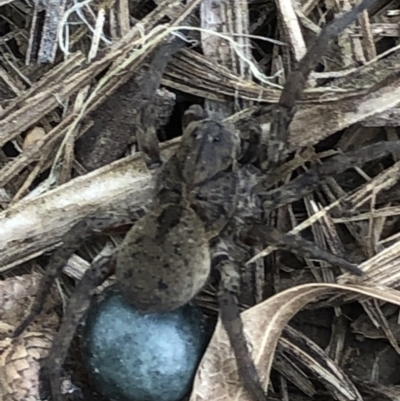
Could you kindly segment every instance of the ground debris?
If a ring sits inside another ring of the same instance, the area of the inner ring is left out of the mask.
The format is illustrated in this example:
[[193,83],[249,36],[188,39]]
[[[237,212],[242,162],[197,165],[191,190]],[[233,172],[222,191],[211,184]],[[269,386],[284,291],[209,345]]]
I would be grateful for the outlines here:
[[[180,142],[182,112],[191,104],[205,104],[207,110],[240,130],[250,149],[253,135],[261,137],[260,153],[270,134],[272,115],[286,80],[324,26],[355,4],[317,1],[157,0],[74,1],[70,0],[4,0],[0,4],[0,117],[0,400],[4,401],[32,401],[38,399],[38,370],[51,345],[59,320],[54,307],[61,304],[59,295],[52,297],[46,310],[23,336],[13,340],[10,335],[25,315],[37,289],[37,283],[49,252],[60,246],[61,238],[75,223],[96,211],[103,217],[116,212],[123,227],[112,224],[67,263],[79,260],[84,270],[105,242],[118,244],[127,228],[148,210],[154,186],[154,171],[147,168],[154,160],[144,162],[138,153],[137,120],[148,120],[143,148],[152,148],[156,134],[166,141],[160,145],[160,160],[167,161]],[[270,214],[268,223],[283,232],[310,239],[325,249],[358,265],[366,274],[357,280],[320,260],[289,255],[270,246],[264,249],[246,244],[235,250],[235,258],[249,257],[241,268],[242,292],[240,300],[246,330],[253,345],[256,364],[262,364],[264,385],[269,384],[271,368],[278,373],[271,378],[276,393],[268,393],[268,400],[286,399],[292,401],[309,399],[365,401],[373,400],[392,401],[400,399],[398,372],[400,363],[398,306],[392,306],[388,314],[386,302],[399,303],[400,271],[399,219],[400,211],[400,152],[394,151],[388,157],[352,168],[343,174],[330,176],[313,193]],[[272,173],[267,188],[278,188],[284,182],[293,181],[305,171],[328,168],[331,159],[383,140],[398,141],[400,90],[400,62],[398,51],[400,13],[396,1],[379,1],[341,34],[314,68],[297,103],[286,147],[294,156]],[[229,393],[230,399],[243,399],[234,360],[224,331],[219,323],[198,374],[191,399],[223,399]],[[171,55],[152,84],[146,85],[151,59],[183,24],[186,37],[183,48]],[[217,292],[213,278],[196,300],[215,318]],[[70,279],[61,282],[62,295],[67,297],[74,289]],[[300,319],[293,319],[285,329],[290,317],[302,310]],[[251,128],[254,121],[260,129],[256,132]]]

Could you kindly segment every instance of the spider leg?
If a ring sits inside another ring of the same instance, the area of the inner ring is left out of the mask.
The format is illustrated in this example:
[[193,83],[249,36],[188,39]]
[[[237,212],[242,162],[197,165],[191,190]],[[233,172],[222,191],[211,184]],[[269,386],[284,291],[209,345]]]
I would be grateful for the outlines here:
[[71,230],[67,232],[63,238],[63,246],[54,253],[50,260],[46,271],[42,277],[40,282],[38,291],[32,306],[28,315],[16,329],[14,333],[15,337],[19,336],[33,321],[37,315],[41,312],[45,301],[51,290],[53,284],[57,277],[61,275],[62,270],[69,258],[79,246],[81,240],[89,234],[90,228],[86,221],[84,220],[76,224]]
[[155,127],[156,127],[154,120],[157,114],[154,112],[156,92],[161,83],[162,76],[169,62],[175,54],[185,46],[187,42],[176,36],[167,43],[163,43],[156,51],[152,59],[148,70],[142,79],[141,89],[139,92],[137,101],[140,105],[136,118],[136,138],[138,142],[139,149],[145,156],[145,161],[149,167],[154,167],[162,165],[160,154],[159,143]]
[[46,270],[40,281],[38,291],[29,313],[27,316],[14,331],[14,337],[18,337],[33,321],[37,315],[41,312],[45,301],[51,290],[51,288],[56,278],[60,276],[63,268],[66,264],[69,258],[79,247],[84,239],[95,230],[103,228],[104,221],[93,216],[90,216],[74,225],[63,237],[62,240],[63,245],[54,252],[49,262]]
[[232,348],[234,353],[240,378],[245,388],[252,397],[254,401],[266,401],[267,397],[262,385],[255,365],[250,353],[244,332],[238,304],[237,296],[240,284],[240,277],[234,265],[229,259],[227,254],[223,253],[214,255],[214,267],[219,270],[221,278],[218,296],[220,315],[221,321],[227,333]]
[[61,392],[61,378],[63,365],[75,333],[77,328],[84,316],[90,305],[91,299],[97,286],[101,284],[110,274],[115,263],[115,251],[98,257],[91,265],[77,285],[75,290],[69,301],[68,307],[62,321],[60,328],[53,341],[52,346],[41,370],[41,382],[44,387],[42,389],[47,390],[46,387],[49,381],[53,401],[63,401],[63,396]]
[[247,240],[259,242],[260,239],[271,245],[277,246],[280,249],[287,250],[301,256],[310,257],[317,259],[323,260],[332,265],[336,265],[356,275],[361,276],[363,275],[363,271],[358,268],[357,265],[349,262],[345,259],[329,252],[310,242],[304,239],[300,235],[288,234],[282,233],[274,227],[261,225],[254,225],[247,233]]
[[292,121],[296,111],[296,102],[299,98],[306,84],[309,75],[313,68],[326,51],[329,42],[338,36],[347,26],[356,21],[358,14],[364,11],[376,2],[376,0],[364,0],[358,5],[351,10],[329,24],[324,28],[298,64],[289,75],[283,89],[278,103],[273,111],[269,142],[266,158],[262,166],[264,171],[269,171],[273,168],[281,163],[285,157],[288,148],[289,126]]
[[385,142],[381,142],[367,146],[355,151],[337,155],[333,157],[322,165],[315,167],[309,171],[297,177],[288,183],[279,188],[267,191],[262,189],[262,181],[254,190],[262,197],[264,210],[270,211],[281,207],[296,201],[311,193],[320,183],[329,177],[340,173],[352,167],[363,164],[369,161],[384,157],[400,150],[400,141],[389,141]]

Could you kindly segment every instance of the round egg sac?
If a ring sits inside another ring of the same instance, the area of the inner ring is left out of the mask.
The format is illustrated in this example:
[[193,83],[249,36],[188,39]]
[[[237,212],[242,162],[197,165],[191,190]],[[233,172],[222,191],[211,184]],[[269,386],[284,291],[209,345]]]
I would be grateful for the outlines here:
[[91,306],[83,333],[83,359],[90,380],[95,389],[107,399],[118,401],[179,401],[190,392],[194,375],[206,346],[206,337],[204,331],[204,318],[199,308],[190,303],[172,312],[162,313],[143,314],[135,310],[126,302],[118,291],[114,288],[105,292],[100,301]]

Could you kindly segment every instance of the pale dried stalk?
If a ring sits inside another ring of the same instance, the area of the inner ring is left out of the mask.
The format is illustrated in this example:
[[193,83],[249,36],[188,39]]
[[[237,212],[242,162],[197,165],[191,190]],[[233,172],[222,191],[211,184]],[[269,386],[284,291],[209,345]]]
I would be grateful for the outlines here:
[[[74,223],[100,208],[101,210],[114,209],[126,210],[128,200],[132,208],[140,208],[151,200],[153,183],[150,175],[140,157],[136,155],[118,161],[110,165],[86,175],[73,180],[43,195],[33,199],[19,202],[0,215],[2,230],[0,230],[0,271],[4,271],[14,266],[57,246],[61,238],[71,227]],[[167,146],[166,153],[170,153]]]
[[295,2],[288,0],[279,0],[276,2],[278,11],[279,11],[284,31],[293,52],[296,61],[299,62],[305,54],[307,50],[305,42],[302,34],[301,29],[294,7]]
[[45,17],[43,25],[41,28],[41,40],[37,58],[38,63],[54,63],[58,41],[58,36],[61,30],[62,18],[67,0],[53,0],[45,3]]
[[121,32],[120,32],[122,36],[126,34],[129,30],[130,28],[130,24],[129,20],[130,16],[129,7],[129,1],[127,0],[118,0],[117,3],[117,7],[119,12],[117,12],[117,16],[120,29]]
[[[163,83],[167,86],[200,96],[205,98],[226,101],[226,95],[234,98],[238,96],[243,100],[249,100],[259,103],[277,103],[281,90],[261,85],[241,77],[222,65],[218,65],[198,53],[188,50],[183,50],[171,61],[163,78]],[[372,67],[372,59],[368,71],[365,75],[364,84],[359,88],[346,89],[336,88],[312,88],[306,89],[301,97],[301,104],[305,107],[310,107],[310,103],[319,104],[340,102],[348,100],[356,100],[373,92],[378,88],[391,85],[396,77],[398,69],[396,64],[391,67],[383,67],[377,63]],[[351,81],[350,73],[355,73],[361,70],[352,68],[344,72],[315,73],[312,77],[325,78],[348,76]],[[378,78],[370,84],[370,76]],[[383,70],[391,72],[382,76]]]
[[[123,211],[127,201],[139,208],[148,203],[152,186],[150,175],[146,172],[140,171],[138,157],[124,159],[104,168],[74,180],[32,201],[20,202],[0,215],[0,262],[1,270],[5,270],[55,247],[64,233],[79,219],[84,217],[98,207],[105,209],[121,207]],[[394,83],[358,99],[350,99],[332,104],[319,105],[305,110],[300,110],[293,121],[291,135],[291,146],[305,146],[315,143],[331,134],[365,118],[400,103],[400,78]],[[175,142],[166,145],[173,151]],[[324,117],[328,115],[337,117],[329,119]],[[309,128],[304,131],[304,125]]]
[[[247,59],[251,61],[251,46],[248,36],[249,19],[247,2],[240,0],[204,0],[201,4],[201,26],[205,29],[201,33],[203,53],[207,58],[237,74],[240,78],[248,80],[251,77],[249,65],[241,59],[228,41],[220,36],[215,35],[211,32],[215,32],[230,36],[240,46],[240,50]],[[215,102],[214,100],[206,99],[205,108],[211,115],[213,114],[222,118],[227,117],[233,113],[235,109],[235,105],[233,101],[227,103]]]
[[362,41],[365,53],[366,58],[368,61],[375,58],[377,55],[375,44],[371,28],[370,17],[369,19],[368,11],[365,10],[361,15],[360,13],[359,21],[360,21],[362,37]]
[[[291,143],[296,146],[305,146],[311,143],[315,143],[331,135],[365,119],[383,112],[388,109],[397,106],[400,102],[400,77],[394,81],[361,97],[344,99],[330,104],[320,105],[303,110],[303,113],[297,113],[291,125]],[[327,116],[322,119],[321,116]]]

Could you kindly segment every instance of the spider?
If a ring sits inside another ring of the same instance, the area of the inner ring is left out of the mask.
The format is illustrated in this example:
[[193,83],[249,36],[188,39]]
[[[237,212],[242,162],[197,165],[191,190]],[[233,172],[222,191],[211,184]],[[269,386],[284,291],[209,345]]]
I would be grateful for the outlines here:
[[[238,239],[246,243],[266,243],[337,265],[359,275],[363,274],[357,266],[320,248],[296,235],[282,234],[277,229],[264,225],[265,218],[271,211],[301,198],[312,191],[326,178],[354,166],[399,150],[400,141],[378,143],[350,153],[333,157],[321,167],[316,167],[277,189],[271,189],[268,180],[287,157],[288,128],[295,112],[295,106],[313,65],[322,55],[328,42],[356,19],[357,15],[376,1],[364,0],[361,4],[326,27],[293,72],[289,76],[278,105],[273,112],[268,148],[247,146],[234,127],[208,117],[199,108],[193,107],[184,115],[184,130],[178,150],[158,171],[153,201],[148,213],[138,220],[128,233],[120,246],[109,254],[96,258],[77,286],[69,302],[60,328],[43,368],[43,377],[49,380],[53,401],[62,401],[60,379],[64,362],[76,329],[84,317],[95,289],[107,278],[115,266],[117,282],[124,297],[138,309],[147,312],[172,310],[190,301],[204,286],[212,268],[220,271],[220,288],[219,295],[220,317],[229,336],[243,384],[255,400],[267,400],[244,336],[237,299],[239,288],[238,265],[244,262],[233,258],[235,243]],[[50,260],[36,299],[27,317],[15,331],[14,335],[20,335],[40,311],[54,281],[71,255],[86,236],[104,227],[106,223],[93,214],[73,227],[63,238],[63,246],[55,251]],[[155,133],[146,131],[146,119],[151,117],[143,106],[138,119],[138,142],[152,167],[161,163]],[[154,57],[165,67],[168,57],[181,46],[173,41]],[[157,80],[152,80],[145,92],[145,105],[151,102]],[[259,137],[259,127],[255,126],[253,135]]]

